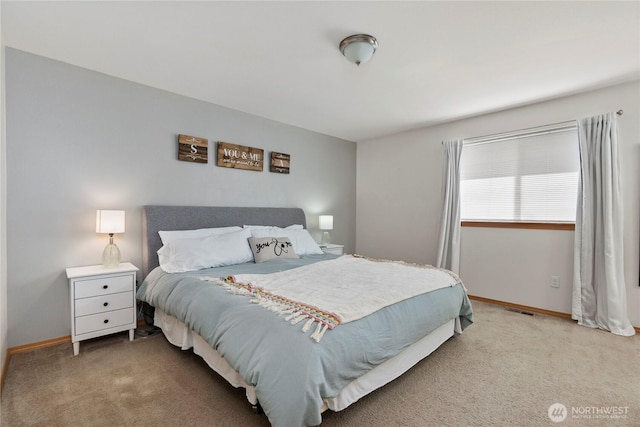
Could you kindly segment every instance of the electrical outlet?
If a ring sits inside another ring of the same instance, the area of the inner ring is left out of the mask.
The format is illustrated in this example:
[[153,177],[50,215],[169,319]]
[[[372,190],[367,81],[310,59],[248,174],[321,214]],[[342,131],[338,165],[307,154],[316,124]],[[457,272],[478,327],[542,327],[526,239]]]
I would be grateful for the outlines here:
[[551,276],[551,281],[550,286],[554,288],[558,288],[560,287],[559,276]]

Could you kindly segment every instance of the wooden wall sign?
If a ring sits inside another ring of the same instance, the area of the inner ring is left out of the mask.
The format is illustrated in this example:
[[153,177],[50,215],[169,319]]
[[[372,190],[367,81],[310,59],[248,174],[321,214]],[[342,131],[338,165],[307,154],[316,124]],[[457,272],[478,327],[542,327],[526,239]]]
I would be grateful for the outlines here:
[[217,166],[258,171],[263,171],[264,150],[262,149],[231,144],[220,141],[218,142],[217,157]]
[[290,155],[282,153],[275,152],[271,152],[271,156],[270,171],[273,172],[285,174],[290,174]]
[[208,163],[208,139],[179,134],[178,160],[201,163]]

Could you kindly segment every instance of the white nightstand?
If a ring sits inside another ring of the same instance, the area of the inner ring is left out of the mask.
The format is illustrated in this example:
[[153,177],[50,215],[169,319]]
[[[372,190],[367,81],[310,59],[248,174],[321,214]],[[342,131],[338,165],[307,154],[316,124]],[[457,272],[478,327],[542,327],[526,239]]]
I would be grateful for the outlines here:
[[66,274],[69,280],[71,313],[71,332],[74,354],[78,356],[80,341],[122,331],[129,330],[129,339],[133,342],[135,329],[137,324],[135,292],[137,267],[130,263],[122,263],[116,268],[107,268],[101,265],[70,268],[66,268]]
[[324,253],[326,253],[338,255],[343,255],[344,251],[344,245],[332,244],[329,244],[325,245],[320,245],[320,247]]

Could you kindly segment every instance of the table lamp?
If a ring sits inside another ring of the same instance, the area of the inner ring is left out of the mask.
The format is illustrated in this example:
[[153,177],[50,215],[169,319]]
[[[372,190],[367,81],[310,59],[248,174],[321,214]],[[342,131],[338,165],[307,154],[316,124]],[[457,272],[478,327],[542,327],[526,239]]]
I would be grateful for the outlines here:
[[119,249],[113,241],[113,235],[116,233],[124,233],[125,229],[125,210],[97,210],[96,217],[96,233],[109,233],[109,243],[104,250],[102,256],[103,265],[108,268],[118,267],[121,259],[121,254]]
[[328,230],[333,230],[333,215],[319,215],[319,230],[325,230],[323,233],[321,245],[328,245],[330,241],[330,235]]

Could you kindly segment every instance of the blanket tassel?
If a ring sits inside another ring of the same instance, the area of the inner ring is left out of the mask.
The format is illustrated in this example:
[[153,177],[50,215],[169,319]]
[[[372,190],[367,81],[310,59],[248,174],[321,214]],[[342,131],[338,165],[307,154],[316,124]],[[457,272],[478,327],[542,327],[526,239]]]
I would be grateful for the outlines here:
[[317,326],[315,331],[311,336],[311,337],[314,341],[319,342],[328,328],[327,325],[323,325],[322,323],[318,322],[318,326]]
[[328,325],[324,325],[322,330],[318,336],[317,335],[316,342],[320,342],[325,333],[328,329]]
[[308,317],[304,314],[300,314],[290,319],[290,323],[293,325],[295,325],[299,323],[303,320],[307,318]]
[[315,320],[311,318],[306,322],[301,331],[301,332],[305,333],[308,332]]

